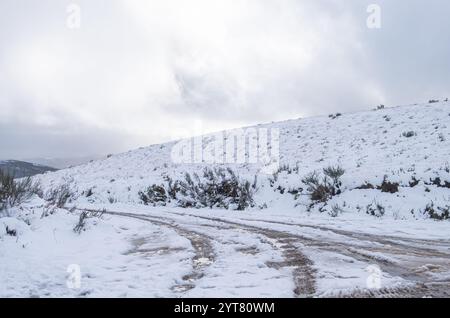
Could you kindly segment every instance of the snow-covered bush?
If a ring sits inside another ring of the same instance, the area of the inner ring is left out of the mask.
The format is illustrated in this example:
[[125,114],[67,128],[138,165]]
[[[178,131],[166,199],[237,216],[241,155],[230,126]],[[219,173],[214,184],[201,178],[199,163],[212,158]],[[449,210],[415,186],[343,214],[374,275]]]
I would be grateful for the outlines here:
[[198,208],[219,208],[239,210],[244,210],[249,207],[255,207],[253,196],[256,191],[256,178],[253,184],[246,180],[240,179],[233,170],[221,168],[204,168],[202,175],[185,173],[183,180],[173,180],[169,177],[165,177],[166,185],[153,185],[149,187],[144,191],[139,191],[139,197],[144,204],[163,205],[175,201],[177,206],[187,208],[191,207]]
[[416,133],[413,131],[406,131],[408,132],[404,132],[402,133],[403,137],[408,138],[410,138],[416,136]]
[[297,174],[299,173],[299,168],[298,164],[293,167],[287,164],[282,164],[278,169],[274,174],[275,174],[278,176],[280,173],[285,172],[289,175],[294,173]]
[[424,183],[428,185],[433,185],[442,188],[449,188],[450,190],[450,181],[444,180],[443,180],[439,177],[437,177],[429,181]]
[[329,118],[334,119],[336,119],[342,116],[342,114],[340,113],[334,113],[336,114],[331,114],[330,113]]
[[49,202],[50,202],[50,204],[57,207],[58,208],[63,208],[72,195],[70,188],[66,183],[55,188],[48,190],[45,195],[45,200]]
[[112,196],[109,196],[108,198],[108,202],[111,204],[117,203],[117,199]]
[[168,201],[168,197],[165,189],[163,185],[158,185],[154,184],[146,189],[145,191],[140,191],[138,194],[140,199],[145,205],[152,204],[164,203],[164,204]]
[[332,196],[331,194],[332,190],[331,186],[327,178],[324,178],[323,181],[320,181],[317,172],[312,172],[301,181],[309,187],[307,189],[310,195],[310,198],[312,201],[325,202]]
[[388,181],[388,177],[386,176],[385,176],[381,185],[377,188],[383,192],[393,194],[398,192],[399,190],[399,183],[392,182]]
[[335,166],[331,166],[329,167],[328,167],[323,170],[325,175],[325,176],[329,177],[333,180],[333,184],[339,187],[341,186],[340,178],[344,175],[345,171],[344,169],[339,166],[333,167]]
[[234,171],[230,169],[217,168],[213,169],[205,168],[203,171],[203,178],[199,177],[195,172],[191,178],[190,174],[186,173],[185,180],[179,183],[181,197],[177,196],[179,205],[183,207],[198,207],[221,208],[239,210],[244,210],[249,207],[255,207],[253,196],[256,190],[256,178],[253,184],[246,180],[242,180],[236,175]]
[[331,206],[331,210],[327,213],[332,217],[337,217],[344,212],[343,209],[338,205],[340,204],[335,204]]
[[98,211],[82,211],[79,216],[79,219],[77,223],[73,229],[74,232],[78,234],[86,230],[87,220],[93,218],[101,218],[104,212],[105,211],[100,210]]
[[17,180],[11,175],[7,173],[0,170],[0,212],[4,211],[11,207],[17,206],[29,200],[34,195],[41,194],[40,184],[37,182],[35,182],[29,177]]
[[450,219],[450,206],[440,207],[435,207],[434,202],[431,202],[431,203],[427,205],[424,211],[426,216],[434,220],[439,220],[441,221]]
[[179,186],[180,181],[176,180],[177,181],[173,181],[170,177],[166,176],[165,179],[165,180],[167,183],[167,194],[169,197],[169,199],[173,199],[176,200],[176,196],[177,194],[180,190],[180,184]]
[[5,217],[0,219],[0,239],[5,236],[16,237],[21,235],[26,231],[28,226],[23,221],[19,220],[16,218],[9,217]]
[[90,188],[86,191],[85,195],[87,198],[91,197],[93,194],[93,190],[94,189]]
[[366,207],[366,214],[377,217],[380,217],[384,216],[385,212],[385,208],[379,203],[375,201],[374,201]]
[[330,166],[330,167],[323,169],[324,176],[322,177],[315,171],[306,176],[302,181],[307,187],[311,200],[315,202],[326,202],[332,197],[341,193],[341,188],[342,184],[340,179],[345,172],[345,170],[338,166],[334,167]]

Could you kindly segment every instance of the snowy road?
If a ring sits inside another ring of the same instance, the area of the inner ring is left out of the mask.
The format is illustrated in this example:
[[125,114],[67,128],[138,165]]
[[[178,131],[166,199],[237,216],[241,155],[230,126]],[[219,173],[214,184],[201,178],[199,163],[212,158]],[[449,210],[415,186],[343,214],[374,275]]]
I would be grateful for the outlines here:
[[[116,210],[105,212],[110,215],[136,219],[173,229],[177,234],[189,240],[195,252],[191,262],[191,273],[183,277],[183,282],[171,288],[179,297],[210,297],[228,295],[232,296],[313,297],[317,296],[346,297],[356,296],[361,297],[450,297],[450,240],[435,240],[362,233],[325,227],[321,225],[297,224],[277,220],[273,221],[249,219],[244,217],[218,217],[175,210],[153,210],[149,212],[123,212]],[[366,284],[374,279],[375,286]],[[374,273],[373,268],[381,270]]]

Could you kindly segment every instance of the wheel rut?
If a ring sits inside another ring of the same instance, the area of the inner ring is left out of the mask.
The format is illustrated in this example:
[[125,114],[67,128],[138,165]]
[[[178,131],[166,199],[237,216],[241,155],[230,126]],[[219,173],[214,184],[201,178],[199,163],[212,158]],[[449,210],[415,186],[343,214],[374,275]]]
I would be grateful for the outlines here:
[[[316,290],[315,271],[313,267],[313,262],[306,256],[302,253],[298,245],[303,243],[298,238],[287,233],[242,224],[237,222],[225,221],[220,219],[204,217],[199,217],[199,218],[220,223],[222,229],[224,226],[229,226],[266,237],[273,246],[281,251],[284,259],[282,262],[270,262],[266,264],[269,266],[278,269],[285,267],[292,268],[293,276],[295,287],[293,292],[296,297],[310,297],[314,296]],[[181,215],[183,214],[173,213],[177,215]]]
[[[296,297],[316,297],[316,272],[313,261],[302,252],[302,247],[344,255],[365,263],[378,266],[385,272],[392,276],[401,277],[406,281],[404,286],[393,288],[384,288],[377,290],[356,290],[352,293],[335,295],[338,297],[409,297],[426,297],[430,296],[447,297],[450,285],[450,281],[437,281],[425,273],[415,270],[426,263],[418,263],[414,266],[408,263],[401,263],[377,257],[375,252],[381,252],[396,256],[403,260],[408,259],[432,262],[438,260],[444,269],[450,269],[449,254],[431,248],[433,241],[429,240],[408,239],[382,236],[331,229],[319,226],[304,226],[322,231],[329,231],[351,238],[347,241],[334,241],[321,237],[316,239],[298,234],[266,228],[262,224],[255,225],[239,222],[243,221],[304,227],[302,225],[276,222],[241,219],[237,221],[232,221],[219,218],[183,213],[164,211],[165,217],[157,215],[114,212],[105,212],[109,214],[135,218],[171,227],[179,234],[189,239],[196,252],[193,262],[193,272],[183,278],[186,283],[173,287],[181,292],[187,291],[195,287],[195,281],[201,279],[204,275],[204,270],[219,256],[214,254],[211,241],[215,239],[185,228],[194,226],[214,228],[221,230],[231,230],[236,229],[244,231],[263,237],[276,249],[281,250],[283,261],[266,263],[267,266],[277,269],[286,268],[291,268],[295,287],[293,292]],[[355,244],[355,239],[360,242],[377,243],[368,246]],[[207,221],[203,223],[194,222],[188,218]],[[446,241],[437,241],[443,244],[445,249]]]
[[[276,269],[287,268],[291,268],[292,270],[295,287],[293,291],[295,297],[312,297],[315,293],[315,271],[313,268],[313,262],[301,252],[296,243],[299,243],[298,239],[288,234],[232,222],[224,222],[220,220],[203,218],[212,221],[220,222],[220,225],[213,225],[216,229],[223,230],[237,229],[268,238],[269,243],[276,249],[280,250],[284,261],[278,262],[270,262],[265,265]],[[214,254],[211,242],[212,238],[191,230],[187,230],[182,224],[177,223],[179,220],[154,215],[104,211],[105,214],[134,218],[173,228],[176,232],[190,240],[192,245],[196,251],[196,255],[193,260],[193,272],[183,278],[188,283],[173,287],[176,291],[185,292],[195,287],[195,281],[204,277],[204,269],[215,261],[218,255]],[[211,223],[205,226],[211,227]]]
[[[218,218],[165,211],[179,216],[188,216],[245,228],[254,232],[261,233],[282,243],[286,243],[286,251],[291,250],[294,243],[315,249],[341,254],[372,265],[377,265],[385,272],[393,276],[401,277],[407,281],[407,287],[403,288],[359,291],[356,297],[367,295],[376,295],[376,297],[400,297],[409,293],[415,297],[424,297],[428,295],[439,297],[448,293],[450,282],[437,280],[425,272],[418,272],[417,268],[435,262],[440,264],[444,269],[450,270],[449,254],[426,247],[413,245],[412,243],[418,244],[422,241],[415,239],[400,239],[401,242],[393,241],[399,238],[391,237],[385,238],[381,236],[355,233],[344,231],[337,231],[338,234],[350,236],[355,239],[372,241],[381,245],[377,248],[353,245],[349,242],[341,242],[313,239],[297,234],[293,234],[281,231],[268,229],[261,226],[250,225]],[[314,270],[310,266],[314,264],[305,257],[302,261],[307,266],[300,266],[295,270],[300,271],[300,277],[314,276]],[[413,260],[409,263],[402,263],[380,258],[370,252],[386,252],[388,254]],[[332,230],[327,228],[308,226],[320,230]],[[432,240],[425,240],[426,245],[432,245]],[[448,243],[445,241],[438,241],[434,243]],[[294,225],[280,222],[284,225]],[[279,222],[267,222],[271,223],[281,223]],[[370,253],[364,252],[366,249]],[[302,285],[305,286],[305,280]],[[306,290],[311,291],[308,287]],[[288,259],[293,257],[285,257]]]
[[[168,227],[172,229],[181,236],[189,240],[194,250],[195,254],[192,260],[192,272],[182,277],[183,281],[184,282],[173,286],[172,290],[177,293],[184,293],[194,288],[197,281],[203,278],[205,269],[211,265],[217,259],[211,241],[213,240],[209,236],[186,229],[168,220],[137,214],[121,212],[114,212],[104,211],[104,214],[131,218],[153,223],[157,225]],[[96,212],[92,210],[84,210],[87,211]]]

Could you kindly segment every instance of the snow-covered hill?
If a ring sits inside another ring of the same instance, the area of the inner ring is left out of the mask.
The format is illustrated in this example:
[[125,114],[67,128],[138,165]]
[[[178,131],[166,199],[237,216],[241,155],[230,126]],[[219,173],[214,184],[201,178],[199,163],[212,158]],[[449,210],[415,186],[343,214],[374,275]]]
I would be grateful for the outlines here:
[[[48,194],[4,211],[0,216],[0,296],[7,297],[338,297],[449,297],[450,283],[449,242],[450,173],[450,104],[443,102],[272,123],[243,130],[252,138],[246,141],[249,163],[227,164],[240,178],[217,188],[218,181],[202,174],[204,169],[218,168],[220,164],[198,163],[198,157],[191,156],[194,163],[179,163],[179,150],[190,144],[186,140],[139,149],[72,168],[37,176],[45,193],[64,185],[70,189],[72,201],[65,203]],[[213,151],[217,158],[240,158],[239,148],[225,150],[232,135],[240,136],[238,131],[221,134],[225,141],[222,149],[218,134],[202,137],[203,159],[210,160]],[[238,189],[238,195],[253,193],[253,203],[244,211],[232,212],[234,202],[225,209],[229,202],[213,201],[212,209],[191,208],[212,204],[205,192],[215,199],[228,200],[222,193],[233,193],[247,179],[247,188]],[[212,188],[199,188],[199,201],[181,208],[185,194],[175,186],[177,179],[187,183],[185,172],[190,174],[194,185],[214,184]],[[315,170],[319,186],[328,186],[323,197],[311,195],[311,186],[306,179]],[[324,183],[324,167],[344,168],[343,176]],[[139,193],[153,186],[155,196],[145,206]],[[254,146],[258,149],[256,159],[268,149],[270,161],[253,160]],[[258,143],[252,142],[256,130]]]
[[[402,218],[408,217],[423,218],[426,207],[433,204],[445,209],[450,200],[449,182],[450,126],[450,102],[438,102],[374,110],[370,111],[293,120],[250,127],[243,131],[256,130],[260,135],[267,129],[270,143],[271,131],[279,131],[279,170],[274,175],[260,174],[261,164],[227,164],[241,177],[251,181],[258,174],[257,191],[255,197],[256,207],[297,207],[300,212],[308,210],[311,204],[306,186],[301,180],[310,173],[331,166],[340,166],[346,170],[342,178],[342,194],[333,197],[326,205],[320,204],[311,208],[335,214],[331,210],[333,206],[340,213],[366,212],[368,204],[376,207],[380,203],[385,209],[386,215]],[[200,172],[205,167],[217,167],[219,164],[179,163],[174,162],[173,149],[178,143],[174,142],[139,149],[39,177],[45,188],[53,188],[61,184],[69,184],[74,193],[74,203],[142,203],[137,193],[154,184],[164,184],[166,176],[176,179],[182,179],[185,172]],[[398,192],[392,193],[376,188],[382,186],[384,179],[388,184],[399,184]],[[203,136],[203,148],[209,149],[217,135]],[[225,136],[224,147],[225,152],[228,140]],[[224,132],[226,136],[236,132]]]

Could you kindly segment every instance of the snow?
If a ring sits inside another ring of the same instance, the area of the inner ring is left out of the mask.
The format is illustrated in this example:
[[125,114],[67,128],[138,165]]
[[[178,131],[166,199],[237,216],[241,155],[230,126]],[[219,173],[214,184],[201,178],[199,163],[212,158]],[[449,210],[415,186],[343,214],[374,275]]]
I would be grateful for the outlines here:
[[[402,293],[405,287],[412,288],[416,296],[428,296],[416,284],[448,283],[450,275],[450,221],[433,221],[424,211],[428,204],[444,208],[450,206],[450,190],[444,182],[450,182],[450,104],[438,103],[405,106],[343,115],[337,118],[319,117],[261,125],[257,128],[280,129],[280,170],[276,176],[259,174],[254,208],[243,211],[212,209],[181,209],[173,201],[164,206],[144,206],[137,193],[154,184],[163,184],[166,175],[176,179],[188,172],[199,172],[208,164],[176,164],[171,161],[171,149],[175,142],[143,148],[71,168],[35,177],[46,191],[64,184],[69,185],[73,195],[67,206],[77,210],[57,209],[49,216],[42,216],[48,203],[39,198],[8,211],[8,217],[0,217],[0,297],[328,297],[364,293],[371,289],[368,282],[375,277],[382,289]],[[328,203],[313,205],[301,180],[308,173],[331,165],[340,165],[346,170],[342,178],[342,193],[333,197]],[[88,218],[84,231],[79,234],[73,231],[83,210],[105,211],[101,218]],[[261,167],[250,164],[229,165],[243,178],[252,181]],[[81,273],[81,288],[68,288],[71,265],[79,266]],[[376,188],[386,179],[399,184],[399,192],[387,193]],[[366,208],[371,204],[384,206],[385,214],[379,218],[366,214]],[[330,216],[332,206],[338,206],[341,211],[337,217]],[[445,285],[443,290],[428,289],[436,295],[445,295]],[[362,184],[373,184],[374,189],[361,189]],[[298,195],[291,195],[288,190],[301,189]],[[414,135],[408,138],[402,133],[414,130]],[[414,177],[418,182],[411,186]]]
[[[172,230],[151,224],[143,224],[135,220],[107,217],[89,224],[87,230],[80,235],[71,231],[77,222],[78,217],[63,210],[43,219],[37,213],[39,209],[32,209],[26,217],[32,220],[32,226],[15,237],[1,235],[0,264],[1,279],[0,292],[1,297],[75,297],[80,296],[99,297],[166,297],[172,295],[169,288],[174,281],[179,280],[184,275],[192,253],[192,249],[188,241],[174,234]],[[67,288],[68,276],[67,270],[71,263],[81,267],[82,283],[80,290]],[[18,224],[17,218],[15,223],[22,229],[28,226],[24,223]],[[163,253],[168,249],[176,252],[168,254]],[[11,223],[9,219],[0,221]]]
[[[16,238],[1,234],[0,267],[1,274],[0,295],[7,297],[243,297],[294,297],[293,265],[283,265],[286,242],[251,229],[260,228],[300,238],[294,247],[313,261],[312,267],[315,272],[314,297],[327,297],[367,289],[368,268],[374,264],[398,264],[399,268],[412,261],[404,255],[398,256],[396,251],[390,249],[390,244],[402,242],[411,248],[424,246],[449,255],[449,222],[416,221],[410,220],[391,222],[385,219],[377,219],[367,227],[367,217],[352,218],[348,216],[331,220],[325,215],[299,216],[296,210],[282,211],[269,209],[257,213],[253,211],[239,212],[170,208],[153,208],[144,206],[117,204],[107,206],[109,212],[124,212],[139,216],[148,216],[153,222],[106,214],[100,219],[90,219],[86,229],[79,235],[72,230],[78,220],[78,214],[63,210],[41,219],[41,206],[32,204],[20,212],[20,218],[2,218],[2,222],[20,230]],[[415,258],[413,269],[424,272],[437,281],[445,279],[449,274],[448,257],[444,261],[425,257],[418,264]],[[162,220],[212,241],[213,256],[195,258],[195,251],[190,238],[171,227],[158,224]],[[388,267],[380,269],[380,280],[383,287],[408,286],[412,284]],[[67,269],[72,263],[80,266],[82,275],[80,289],[67,289]],[[101,209],[103,204],[87,204],[78,208]],[[358,238],[358,234],[376,235],[376,240],[366,237]],[[197,267],[201,268],[201,275],[193,274]],[[315,244],[326,244],[326,248],[318,248]],[[441,266],[437,272],[430,264]],[[421,236],[427,240],[420,243]]]

